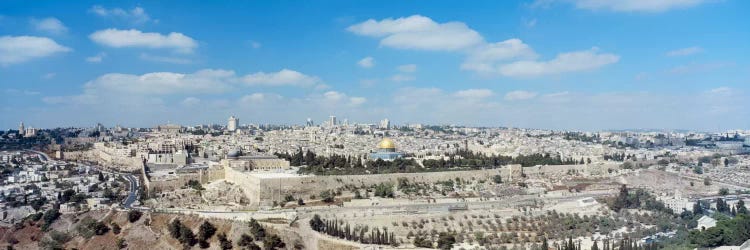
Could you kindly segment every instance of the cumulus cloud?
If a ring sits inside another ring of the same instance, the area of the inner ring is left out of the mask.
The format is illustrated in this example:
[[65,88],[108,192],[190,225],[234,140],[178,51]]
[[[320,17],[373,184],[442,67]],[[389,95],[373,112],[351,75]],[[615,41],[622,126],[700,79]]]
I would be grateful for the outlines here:
[[558,54],[554,59],[547,61],[519,61],[507,64],[501,65],[498,70],[501,75],[513,77],[530,77],[557,74],[571,72],[586,71],[596,69],[619,61],[619,56],[614,54],[606,53],[599,53],[597,48],[593,48],[588,50],[564,53]]
[[96,55],[89,57],[88,56],[85,60],[88,62],[93,63],[101,63],[105,56],[106,58],[106,53],[102,52],[101,52]]
[[[499,42],[491,43],[486,42],[478,32],[459,22],[438,23],[427,17],[416,15],[396,19],[388,18],[379,21],[372,19],[347,27],[347,30],[358,35],[379,38],[381,46],[403,49],[457,51],[466,54],[466,58],[461,65],[461,69],[489,75],[501,75],[514,77],[521,76],[539,76],[596,69],[619,61],[619,55],[598,53],[596,48],[590,50],[561,53],[555,58],[549,61],[536,61],[538,56],[531,47],[519,39],[514,38]],[[391,78],[396,81],[405,77],[398,75]]]
[[505,96],[505,100],[512,101],[522,100],[526,100],[531,99],[537,96],[537,94],[538,93],[521,90],[516,90],[518,91],[514,91],[508,92]]
[[[320,107],[325,104],[328,109],[341,109],[363,103],[364,99],[344,95],[336,102],[326,101],[320,92],[311,92],[314,98],[308,101],[299,101],[293,105],[287,105],[286,100],[276,94],[260,92],[246,95],[237,100],[230,100],[224,95],[230,91],[234,93],[261,86],[245,84],[244,79],[257,79],[257,73],[238,76],[234,71],[219,69],[204,69],[192,73],[154,72],[142,74],[129,74],[115,73],[105,74],[83,84],[80,94],[61,96],[48,96],[40,97],[41,101],[51,105],[46,108],[57,112],[49,114],[61,120],[57,122],[66,121],[77,123],[93,120],[102,120],[130,122],[143,122],[150,124],[167,120],[191,119],[198,116],[191,122],[205,122],[206,115],[195,115],[196,113],[207,114],[215,114],[219,110],[233,110],[237,107],[254,107],[261,105],[264,109],[273,110],[284,105],[294,108],[303,108],[309,112],[318,111],[307,107]],[[288,83],[284,77],[278,78],[270,77],[259,83]],[[112,110],[117,110],[117,116],[112,116]],[[64,112],[65,116],[56,116]],[[263,73],[268,75],[273,73]]]
[[486,89],[467,89],[465,90],[457,91],[454,95],[461,98],[477,99],[481,99],[489,97],[493,95],[494,94],[492,90]]
[[130,10],[125,10],[121,8],[114,8],[108,9],[98,5],[92,7],[89,11],[94,14],[101,17],[108,18],[114,18],[124,20],[136,24],[140,24],[145,23],[151,20],[150,16],[146,13],[144,9],[140,7],[135,7]]
[[31,23],[36,30],[47,33],[56,35],[66,33],[68,29],[61,21],[53,17],[50,17],[42,19],[31,19]]
[[668,56],[686,56],[696,54],[701,52],[704,50],[700,47],[696,46],[693,47],[683,48],[675,50],[670,51],[665,54]]
[[103,75],[85,84],[85,92],[90,93],[127,93],[147,95],[158,95],[182,93],[221,93],[230,89],[231,80],[235,78],[235,72],[226,70],[204,69],[191,74],[185,74],[169,72],[157,72],[140,75],[113,73]]
[[135,29],[126,30],[112,29],[96,31],[88,37],[93,41],[101,45],[117,48],[123,48],[128,47],[139,48],[162,49],[171,49],[177,52],[184,53],[191,53],[198,45],[195,40],[181,33],[173,32],[166,35],[158,33],[143,32]]
[[368,100],[364,97],[350,97],[349,100],[349,104],[353,106],[358,106],[365,103]]
[[364,58],[363,58],[357,62],[358,65],[363,68],[371,68],[375,66],[375,59],[369,56]]
[[279,70],[281,71],[268,73],[264,72],[260,72],[244,76],[241,81],[249,85],[283,86],[311,86],[322,81],[318,78],[313,76],[309,76],[293,70],[285,69]]
[[[234,71],[221,69],[204,69],[191,73],[159,72],[144,73],[140,75],[116,73],[104,74],[84,84],[83,95],[92,96],[106,96],[114,94],[121,94],[151,96],[186,94],[218,94],[248,86],[281,86],[286,85],[305,86],[321,82],[317,77],[305,75],[296,71],[285,69],[278,72],[268,73],[261,72],[238,76]],[[91,100],[96,98],[88,98],[85,100]]]
[[383,46],[404,49],[435,50],[449,51],[465,49],[483,43],[483,38],[479,33],[469,28],[464,23],[456,22],[438,23],[427,17],[419,15],[414,15],[397,19],[389,18],[378,21],[371,19],[348,27],[347,30],[358,35],[381,38],[380,43]]
[[408,64],[404,65],[401,65],[397,67],[397,70],[401,72],[408,73],[412,73],[417,71],[417,65],[413,64]]
[[0,65],[5,66],[21,63],[34,59],[46,57],[56,54],[71,51],[71,49],[57,43],[53,40],[45,37],[25,36],[0,36]]
[[519,39],[509,39],[504,41],[495,43],[489,43],[471,50],[463,64],[461,65],[461,69],[484,73],[493,73],[495,70],[495,63],[505,61],[521,59],[534,59],[538,57],[532,48]]
[[603,10],[621,12],[663,12],[675,9],[680,9],[693,7],[709,1],[707,0],[661,0],[657,1],[651,0],[619,0],[615,1],[611,0],[537,0],[531,6],[547,6],[554,2],[566,2],[574,4],[578,9],[599,10]]

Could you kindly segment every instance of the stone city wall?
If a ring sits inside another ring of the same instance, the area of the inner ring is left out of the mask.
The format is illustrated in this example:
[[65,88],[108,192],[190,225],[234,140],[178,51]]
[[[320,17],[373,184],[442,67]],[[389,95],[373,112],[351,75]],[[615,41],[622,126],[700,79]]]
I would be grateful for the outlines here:
[[[500,175],[507,180],[511,167],[507,166],[501,168],[484,170],[462,171],[429,172],[421,173],[402,173],[367,175],[346,175],[324,176],[302,176],[271,178],[263,178],[255,174],[250,174],[230,168],[226,168],[226,180],[239,185],[250,200],[251,206],[268,205],[275,201],[281,201],[288,193],[297,198],[306,199],[312,195],[318,196],[321,191],[340,188],[346,186],[369,186],[389,182],[396,185],[399,178],[405,178],[411,182],[420,182],[431,183],[459,178],[467,180],[474,179],[490,181],[496,175]],[[520,177],[520,171],[513,170],[514,178]]]
[[[225,176],[226,180],[240,186],[250,201],[250,206],[267,206],[276,201],[281,201],[288,193],[296,198],[308,199],[313,195],[318,196],[323,190],[332,190],[348,186],[362,187],[375,185],[386,182],[396,185],[399,179],[405,178],[410,182],[434,183],[439,181],[454,180],[458,178],[465,180],[482,180],[491,181],[495,175],[501,175],[504,182],[519,180],[522,172],[520,165],[511,165],[494,169],[461,171],[428,172],[420,173],[401,173],[366,175],[301,176],[272,178],[268,177],[261,177],[262,174],[252,174],[231,168],[225,168]],[[574,171],[588,175],[606,175],[609,169],[616,170],[620,168],[618,164],[593,164],[591,165],[571,165],[539,166],[523,168],[523,173],[530,177],[564,175],[570,171]]]

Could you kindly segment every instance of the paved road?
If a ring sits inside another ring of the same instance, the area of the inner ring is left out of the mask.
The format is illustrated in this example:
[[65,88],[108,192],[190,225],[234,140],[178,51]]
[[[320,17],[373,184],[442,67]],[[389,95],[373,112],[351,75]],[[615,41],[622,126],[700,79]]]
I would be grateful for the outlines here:
[[134,175],[130,174],[125,174],[127,175],[122,175],[129,183],[130,188],[129,191],[128,195],[124,201],[123,200],[123,204],[126,209],[130,209],[132,204],[135,202],[136,198],[137,198],[139,185],[138,180]]
[[40,151],[32,150],[25,150],[25,151],[37,153],[38,154],[43,158],[42,161],[47,162],[49,160],[49,156],[45,153]]

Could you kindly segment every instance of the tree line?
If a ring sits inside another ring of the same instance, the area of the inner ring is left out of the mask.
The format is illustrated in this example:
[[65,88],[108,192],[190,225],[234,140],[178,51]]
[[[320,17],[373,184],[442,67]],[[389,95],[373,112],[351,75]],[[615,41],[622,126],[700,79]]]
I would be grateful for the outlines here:
[[360,227],[352,227],[347,223],[345,224],[335,219],[333,220],[327,220],[323,219],[316,213],[309,222],[312,229],[318,232],[342,239],[368,244],[387,245],[397,246],[398,244],[392,231],[389,235],[388,229],[384,227],[382,230],[376,227],[371,230],[368,226]]

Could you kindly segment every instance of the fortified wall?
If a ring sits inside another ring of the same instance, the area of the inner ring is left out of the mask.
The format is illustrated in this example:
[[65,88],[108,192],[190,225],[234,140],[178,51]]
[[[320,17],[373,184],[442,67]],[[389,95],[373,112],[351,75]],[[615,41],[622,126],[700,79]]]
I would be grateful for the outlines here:
[[463,171],[455,171],[412,173],[376,174],[372,175],[337,175],[329,176],[277,175],[273,173],[246,172],[232,168],[225,168],[225,174],[226,180],[240,186],[245,194],[249,198],[251,206],[263,206],[270,205],[274,201],[282,200],[285,195],[290,194],[297,198],[305,199],[312,195],[319,195],[320,191],[336,189],[346,186],[354,186],[358,187],[375,185],[386,182],[396,185],[399,179],[405,178],[411,182],[419,182],[432,183],[440,181],[453,180],[457,178],[468,180],[473,179],[491,181],[495,175],[501,175],[504,180],[519,178],[521,173],[519,165],[505,166],[495,169]]
[[319,195],[320,191],[337,189],[346,186],[367,187],[387,182],[397,185],[398,179],[405,178],[410,182],[434,183],[439,181],[454,180],[458,178],[466,180],[480,180],[491,181],[495,175],[501,175],[504,182],[512,182],[520,179],[522,173],[529,177],[537,177],[561,175],[566,175],[571,171],[588,176],[607,175],[608,171],[621,169],[618,164],[593,164],[589,165],[564,165],[527,167],[522,169],[520,165],[510,165],[494,169],[478,170],[411,173],[378,174],[370,175],[343,175],[321,176],[293,175],[282,175],[274,173],[248,172],[231,167],[225,168],[225,175],[226,181],[239,185],[250,201],[250,206],[268,206],[274,201],[279,201],[289,194],[297,198],[306,199],[312,195]]

